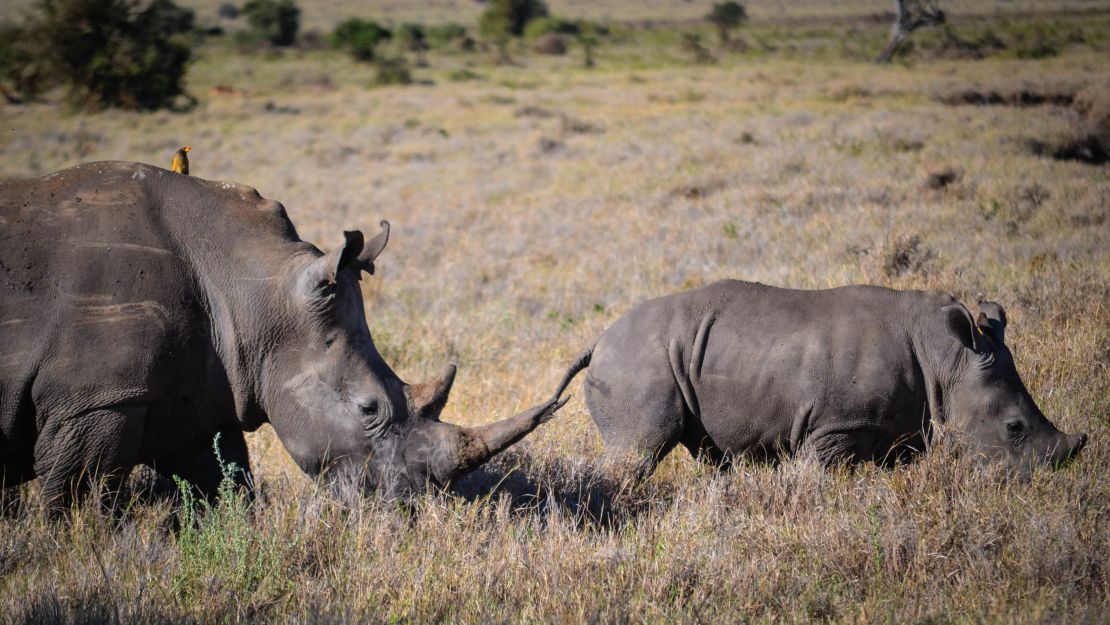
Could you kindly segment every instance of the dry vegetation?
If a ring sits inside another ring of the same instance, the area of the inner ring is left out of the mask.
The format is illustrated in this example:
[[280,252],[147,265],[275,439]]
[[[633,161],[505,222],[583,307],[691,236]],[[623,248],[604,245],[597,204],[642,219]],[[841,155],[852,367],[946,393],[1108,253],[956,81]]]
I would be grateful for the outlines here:
[[[201,105],[190,113],[68,115],[51,103],[1,108],[0,176],[38,175],[86,160],[121,159],[166,164],[177,145],[192,144],[193,175],[246,182],[284,203],[303,237],[326,247],[341,241],[341,229],[392,220],[395,236],[365,286],[370,325],[379,348],[405,379],[423,379],[451,360],[461,371],[444,419],[476,424],[514,411],[549,394],[565,366],[612,321],[640,300],[729,277],[811,288],[863,282],[951,291],[972,307],[979,293],[1006,305],[1019,370],[1046,414],[1066,431],[1088,431],[1092,441],[1077,462],[1062,471],[1038,473],[1030,485],[1009,483],[945,445],[921,462],[892,470],[826,471],[804,458],[776,468],[743,465],[720,476],[676,451],[642,490],[617,495],[591,469],[601,445],[579,394],[555,420],[449,493],[426,497],[410,512],[371,499],[344,508],[300,475],[268,427],[249,437],[262,498],[247,512],[233,499],[194,529],[167,531],[168,504],[140,503],[117,524],[86,508],[64,523],[47,522],[30,486],[20,513],[0,520],[0,622],[799,622],[1108,622],[1110,616],[1110,184],[1107,168],[1035,146],[1065,146],[1093,124],[1090,111],[1108,109],[1092,87],[1110,83],[1104,35],[1101,46],[1075,46],[1047,59],[935,60],[878,68],[853,56],[804,58],[766,54],[724,56],[713,66],[689,66],[639,40],[600,52],[599,68],[582,71],[574,59],[522,58],[519,66],[493,67],[472,58],[433,58],[417,77],[435,84],[367,90],[371,71],[330,52],[300,52],[243,58],[204,48],[189,82]],[[1081,26],[1106,34],[1103,16]],[[881,42],[885,26],[874,25],[867,41]],[[967,103],[969,93],[1001,95]],[[465,67],[474,80],[451,81]]]

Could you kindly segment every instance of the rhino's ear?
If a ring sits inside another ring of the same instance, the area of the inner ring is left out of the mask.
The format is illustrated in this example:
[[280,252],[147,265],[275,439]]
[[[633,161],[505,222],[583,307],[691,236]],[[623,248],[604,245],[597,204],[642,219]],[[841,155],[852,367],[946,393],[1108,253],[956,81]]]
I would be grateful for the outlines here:
[[341,271],[355,262],[363,248],[364,238],[362,232],[357,231],[344,231],[345,240],[344,244],[329,251],[325,256],[323,262],[326,269],[328,281],[333,282]]
[[973,351],[978,351],[979,345],[977,338],[979,332],[972,320],[970,313],[962,304],[954,304],[943,307],[941,311],[944,316],[945,324],[948,334],[961,343],[964,347]]
[[1006,314],[1002,306],[994,302],[982,301],[978,303],[980,311],[977,321],[977,326],[982,333],[988,335],[998,343],[1004,343],[1004,334],[1007,323]]
[[373,275],[375,271],[374,261],[379,254],[383,251],[388,241],[390,232],[390,225],[388,221],[383,220],[379,223],[382,229],[380,233],[367,242],[358,256],[359,265],[370,274]]

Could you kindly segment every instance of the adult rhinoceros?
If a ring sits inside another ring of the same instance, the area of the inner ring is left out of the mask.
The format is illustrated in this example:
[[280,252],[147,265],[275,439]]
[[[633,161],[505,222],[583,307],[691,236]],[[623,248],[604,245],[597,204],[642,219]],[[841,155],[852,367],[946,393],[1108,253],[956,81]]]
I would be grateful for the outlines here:
[[[345,243],[326,254],[299,238],[281,203],[264,199],[252,188],[199,179],[136,163],[98,161],[37,179],[0,183],[0,484],[13,485],[38,477],[45,497],[62,506],[95,479],[105,479],[111,492],[137,463],[183,478],[211,497],[222,476],[212,441],[218,433],[223,461],[250,468],[243,433],[270,422],[290,455],[307,474],[352,478],[389,496],[400,495],[470,470],[526,435],[562,405],[556,398],[508,419],[481,427],[463,428],[438,421],[454,379],[453,365],[436,382],[409,385],[400,380],[375,349],[366,323],[359,280],[387,243],[388,226],[365,245],[361,232],[345,232]],[[250,482],[246,469],[238,478]]]
[[1036,461],[1060,462],[1073,456],[1086,444],[1086,434],[1066,436],[1045,418],[1022,383],[1004,339],[1006,316],[1000,305],[984,302],[977,320],[953,297],[939,292],[899,291],[870,286],[854,286],[825,290],[792,290],[739,281],[723,281],[698,289],[645,302],[615,322],[569,370],[559,393],[580,370],[589,367],[584,385],[587,404],[609,452],[619,457],[631,454],[637,477],[647,476],[661,457],[681,442],[693,455],[721,463],[740,453],[758,459],[775,459],[810,446],[824,462],[855,461],[888,462],[924,449],[935,424],[946,423],[963,432],[988,455],[1007,460],[1019,475],[1026,475]]

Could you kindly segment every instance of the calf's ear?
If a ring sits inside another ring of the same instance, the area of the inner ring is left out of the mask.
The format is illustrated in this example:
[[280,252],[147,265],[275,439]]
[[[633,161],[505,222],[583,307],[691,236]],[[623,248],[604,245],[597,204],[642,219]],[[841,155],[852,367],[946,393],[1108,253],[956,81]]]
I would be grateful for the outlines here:
[[978,328],[983,333],[990,336],[998,343],[1004,343],[1004,338],[1005,328],[1007,324],[1006,314],[1002,306],[994,302],[982,301],[978,303],[980,311],[977,321]]
[[373,275],[375,271],[374,261],[379,254],[383,251],[388,241],[390,232],[390,223],[383,219],[380,223],[382,230],[369,241],[364,246],[358,256],[358,260],[362,269],[365,269],[369,274]]
[[977,336],[979,332],[972,320],[971,316],[967,309],[961,304],[954,304],[943,307],[941,311],[944,316],[946,329],[948,333],[965,347],[977,352],[979,346]]
[[326,254],[323,262],[327,272],[327,277],[330,282],[335,282],[336,278],[340,271],[349,266],[356,260],[363,247],[363,233],[357,231],[344,231],[345,240],[343,245],[333,249]]

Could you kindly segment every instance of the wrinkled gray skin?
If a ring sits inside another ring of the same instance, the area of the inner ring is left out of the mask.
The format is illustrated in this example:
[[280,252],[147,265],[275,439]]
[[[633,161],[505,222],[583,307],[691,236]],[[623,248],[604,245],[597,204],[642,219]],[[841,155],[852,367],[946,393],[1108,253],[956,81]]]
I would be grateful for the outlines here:
[[584,383],[586,402],[608,450],[614,456],[632,457],[638,478],[650,474],[656,462],[679,443],[694,455],[721,464],[737,454],[768,461],[811,447],[825,463],[871,461],[887,464],[923,451],[936,424],[949,424],[990,457],[1007,461],[1017,475],[1026,477],[1037,462],[1063,463],[1085,446],[1086,434],[1067,435],[1057,430],[1038,408],[1022,382],[1003,338],[1007,317],[999,304],[984,302],[976,323],[963,304],[940,292],[898,291],[872,286],[852,286],[827,290],[791,290],[738,281],[722,281],[702,288],[645,302],[614,323],[569,370],[559,393],[580,370],[589,367]]
[[506,420],[477,428],[461,428],[438,421],[456,372],[453,366],[432,383],[406,385],[375,350],[366,322],[359,280],[385,245],[389,228],[364,245],[361,232],[347,232],[345,243],[325,255],[297,235],[282,206],[246,187],[203,180],[136,163],[89,163],[36,180],[0,183],[0,483],[10,486],[38,477],[46,498],[61,507],[99,478],[115,493],[133,465],[147,464],[166,476],[179,475],[211,498],[222,476],[212,444],[218,433],[223,459],[245,469],[236,477],[249,484],[249,461],[243,434],[270,422],[289,453],[306,474],[355,483],[391,498],[446,481],[483,463],[545,421],[561,405],[556,398]]

